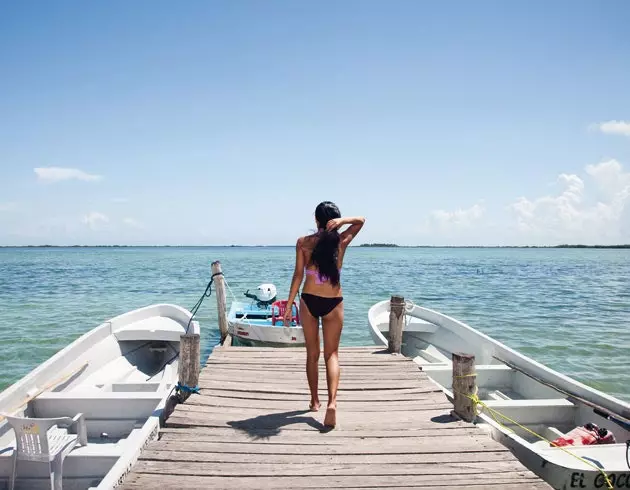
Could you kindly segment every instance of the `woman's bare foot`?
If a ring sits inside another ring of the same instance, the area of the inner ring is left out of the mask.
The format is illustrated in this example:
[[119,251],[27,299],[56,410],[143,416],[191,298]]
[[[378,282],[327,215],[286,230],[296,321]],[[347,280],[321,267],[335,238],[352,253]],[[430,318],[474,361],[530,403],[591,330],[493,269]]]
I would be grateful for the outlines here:
[[328,406],[326,412],[326,413],[324,421],[324,425],[325,427],[334,428],[336,425],[336,406]]
[[321,406],[320,402],[311,400],[309,407],[310,411],[314,412],[318,412]]

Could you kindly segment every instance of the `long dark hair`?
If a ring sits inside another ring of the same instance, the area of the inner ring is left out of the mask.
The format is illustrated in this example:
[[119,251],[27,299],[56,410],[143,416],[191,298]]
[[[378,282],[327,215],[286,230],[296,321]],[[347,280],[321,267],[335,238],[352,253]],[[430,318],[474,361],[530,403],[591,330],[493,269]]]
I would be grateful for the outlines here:
[[332,284],[336,286],[340,283],[340,274],[338,268],[338,252],[340,240],[339,234],[337,230],[327,231],[326,226],[331,219],[340,218],[341,214],[337,206],[333,203],[329,201],[325,201],[316,206],[315,215],[319,227],[318,238],[312,253],[310,262],[317,267],[321,275],[327,277]]

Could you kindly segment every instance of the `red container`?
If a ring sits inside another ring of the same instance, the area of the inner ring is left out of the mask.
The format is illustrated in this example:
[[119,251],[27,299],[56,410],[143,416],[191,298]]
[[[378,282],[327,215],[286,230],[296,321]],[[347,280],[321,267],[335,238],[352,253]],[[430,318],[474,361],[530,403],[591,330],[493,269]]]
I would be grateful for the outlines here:
[[591,445],[598,444],[599,440],[598,427],[593,424],[587,424],[584,426],[576,427],[568,433],[561,437],[560,437],[553,441],[553,445],[558,446],[568,446]]

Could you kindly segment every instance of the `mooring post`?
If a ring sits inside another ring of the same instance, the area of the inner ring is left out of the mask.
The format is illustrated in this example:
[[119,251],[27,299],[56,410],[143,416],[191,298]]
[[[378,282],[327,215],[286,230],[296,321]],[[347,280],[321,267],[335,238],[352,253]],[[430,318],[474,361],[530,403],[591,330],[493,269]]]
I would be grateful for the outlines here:
[[388,349],[390,353],[401,354],[404,320],[404,315],[405,301],[403,296],[391,296],[390,303],[389,330],[389,336]]
[[185,334],[180,336],[180,352],[178,372],[179,383],[181,387],[178,396],[180,402],[184,402],[189,397],[191,393],[190,389],[194,389],[198,386],[200,367],[200,334]]
[[227,316],[226,295],[224,279],[222,272],[220,261],[216,261],[211,264],[211,271],[214,282],[218,316],[218,321],[221,337],[221,343],[223,344],[228,337],[228,323]]
[[454,409],[453,411],[454,415],[467,422],[474,422],[476,418],[476,410],[474,401],[471,397],[477,394],[477,388],[475,366],[475,356],[470,354],[460,353],[452,353],[452,360],[453,372],[452,385]]

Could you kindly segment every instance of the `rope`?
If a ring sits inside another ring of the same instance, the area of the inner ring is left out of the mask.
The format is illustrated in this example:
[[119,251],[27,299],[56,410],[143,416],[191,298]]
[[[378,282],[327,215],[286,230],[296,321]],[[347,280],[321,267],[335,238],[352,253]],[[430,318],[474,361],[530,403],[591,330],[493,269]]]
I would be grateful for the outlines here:
[[[228,282],[224,276],[224,282],[226,286],[232,297],[233,301],[237,301],[236,297]],[[245,321],[249,319],[247,319],[247,312],[244,312],[243,316],[240,318],[238,318],[238,321],[241,322],[248,324],[246,325],[251,325],[251,323]]]
[[[185,334],[188,334],[190,326],[194,317],[205,299],[206,298],[211,296],[211,287],[213,283],[215,277],[219,275],[223,275],[222,271],[213,274],[202,295],[194,306],[190,309],[191,315],[186,327]],[[179,352],[175,352],[173,356],[162,364],[159,370],[154,374],[148,377],[145,381],[148,381],[155,376],[161,372],[166,366],[172,362],[179,356]],[[172,348],[170,344],[167,345]],[[171,389],[172,394],[173,389]]]
[[215,277],[219,275],[223,275],[222,271],[212,274],[211,278],[204,291],[204,292],[197,302],[189,311],[191,312],[191,316],[186,327],[186,334],[188,334],[191,322],[205,299],[206,298],[211,296],[212,289],[211,288]]
[[405,300],[405,311],[406,313],[410,313],[413,309],[415,306],[414,302],[411,300]]
[[194,393],[199,394],[199,388],[198,386],[190,387],[184,384],[180,384],[179,380],[175,388],[177,392],[181,392]]
[[232,297],[233,301],[235,301],[237,300],[235,295],[228,282],[226,278],[224,276],[224,283],[229,291]]
[[[484,403],[478,396],[478,387],[476,387],[474,395],[470,395],[459,392],[454,392],[471,400],[473,404],[473,411],[478,415],[482,413],[483,409],[488,410],[495,421],[504,428],[513,432],[514,431],[496,419],[497,415],[522,429],[528,433],[540,439],[561,450],[579,460],[583,463],[597,470],[603,477],[606,483],[608,489],[615,489],[610,479],[605,471],[589,461],[556,444],[532,430],[524,426],[493,408]],[[472,375],[456,376],[459,377],[469,377],[477,374],[470,374]],[[479,406],[482,406],[481,410],[477,410]],[[630,441],[627,446],[630,448]]]

